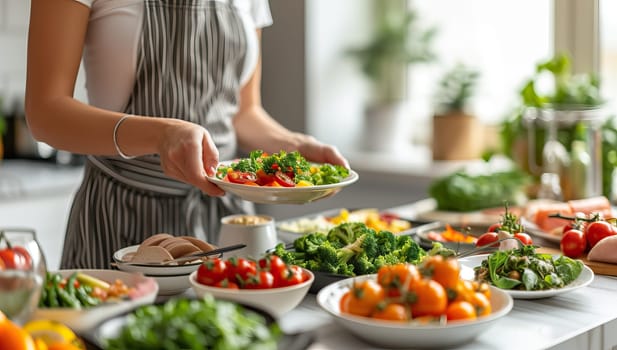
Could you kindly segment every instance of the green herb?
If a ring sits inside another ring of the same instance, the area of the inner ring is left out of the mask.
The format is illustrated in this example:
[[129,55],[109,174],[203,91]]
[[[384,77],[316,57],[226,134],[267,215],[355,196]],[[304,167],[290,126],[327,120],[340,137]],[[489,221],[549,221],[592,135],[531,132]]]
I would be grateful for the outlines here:
[[463,111],[467,105],[474,92],[479,76],[479,72],[468,67],[463,64],[458,64],[446,73],[439,83],[438,90],[436,94],[437,110],[443,114],[453,111]]

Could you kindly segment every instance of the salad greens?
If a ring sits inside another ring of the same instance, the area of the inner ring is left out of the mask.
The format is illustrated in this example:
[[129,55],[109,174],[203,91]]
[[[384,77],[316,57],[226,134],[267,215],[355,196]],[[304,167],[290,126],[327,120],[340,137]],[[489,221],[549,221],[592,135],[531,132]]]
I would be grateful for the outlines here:
[[551,254],[536,253],[534,246],[522,246],[521,248],[494,252],[475,269],[476,280],[485,281],[499,288],[506,289],[528,290],[529,291],[562,288],[578,278],[583,269],[583,263],[579,260],[572,259],[565,256],[561,256],[555,259]]
[[461,171],[435,180],[429,187],[429,195],[437,201],[437,209],[441,210],[460,211],[470,211],[493,207],[501,206],[505,203],[516,203],[520,202],[521,198],[525,198],[524,190],[524,186],[529,183],[530,177],[526,174],[519,170],[513,170],[481,175],[471,175]]
[[132,313],[116,338],[106,339],[106,350],[137,349],[248,349],[254,350],[277,349],[277,342],[282,333],[276,323],[268,325],[264,316],[244,308],[238,304],[214,299],[212,295],[207,295],[202,299],[195,300],[185,299],[171,299],[164,304],[142,306]]
[[376,273],[379,268],[384,265],[391,265],[404,262],[417,263],[427,254],[409,235],[395,235],[388,231],[376,231],[359,222],[351,222],[337,225],[326,233],[318,232],[309,233],[298,238],[293,242],[294,250],[287,250],[283,244],[278,244],[275,248],[273,254],[280,256],[286,263],[300,266],[310,270],[351,276]]
[[269,155],[261,150],[252,150],[248,158],[244,158],[232,163],[228,166],[222,165],[218,167],[216,176],[222,180],[229,171],[238,171],[248,173],[256,174],[261,171],[268,175],[274,174],[278,171],[284,172],[297,183],[300,181],[306,181],[314,185],[323,185],[336,183],[340,182],[349,175],[349,170],[342,166],[338,165],[327,164],[315,165],[309,162],[297,151],[291,152],[282,151]]

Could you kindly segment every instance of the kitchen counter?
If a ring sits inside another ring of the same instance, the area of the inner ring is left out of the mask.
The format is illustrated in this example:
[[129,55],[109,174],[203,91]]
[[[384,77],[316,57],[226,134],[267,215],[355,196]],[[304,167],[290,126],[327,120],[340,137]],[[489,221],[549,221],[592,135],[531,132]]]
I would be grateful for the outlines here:
[[[473,342],[462,345],[456,349],[471,349],[475,350],[488,349],[524,349],[528,350],[553,348],[558,349],[617,349],[617,277],[595,275],[594,281],[588,286],[568,293],[545,299],[529,300],[515,299],[512,311],[500,320],[488,331],[482,334]],[[378,348],[359,339],[334,322],[332,318],[317,305],[315,295],[309,293],[299,307],[284,315],[279,323],[285,332],[290,333],[309,330],[315,332],[316,340],[308,349],[315,350],[334,349],[339,350],[350,349],[361,350]],[[413,217],[420,211],[425,210],[430,203],[426,201],[420,201],[416,203],[391,209],[390,211],[406,217]]]

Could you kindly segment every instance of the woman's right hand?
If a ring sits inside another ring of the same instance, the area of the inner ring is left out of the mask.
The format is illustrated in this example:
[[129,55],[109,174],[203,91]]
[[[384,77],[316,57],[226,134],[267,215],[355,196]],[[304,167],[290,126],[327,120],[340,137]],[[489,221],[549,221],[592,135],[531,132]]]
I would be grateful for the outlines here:
[[166,175],[190,184],[198,188],[203,192],[211,196],[221,196],[226,193],[212,182],[208,181],[206,176],[214,176],[219,160],[218,150],[213,141],[208,131],[204,128],[196,124],[179,120],[174,120],[170,124],[166,126],[158,146],[158,152],[160,156],[162,168]]

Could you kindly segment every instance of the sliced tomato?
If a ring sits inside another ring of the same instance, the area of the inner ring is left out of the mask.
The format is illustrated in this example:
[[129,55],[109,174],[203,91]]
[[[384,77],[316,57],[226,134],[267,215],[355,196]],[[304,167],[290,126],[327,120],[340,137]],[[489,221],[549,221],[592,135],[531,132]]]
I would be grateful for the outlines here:
[[270,174],[266,173],[263,169],[259,169],[258,171],[257,169],[256,176],[257,178],[255,182],[259,185],[262,186],[266,185],[274,181],[274,174]]
[[497,242],[499,238],[497,233],[495,232],[487,232],[478,237],[478,238],[476,242],[476,246],[478,247],[487,245],[492,244],[491,246],[498,247],[499,245]]
[[254,174],[247,172],[235,171],[233,171],[227,174],[227,178],[229,182],[241,184],[246,184],[244,183],[250,182],[255,183],[257,180],[257,176]]
[[295,183],[293,179],[286,174],[278,170],[275,174],[275,181],[279,184],[284,187],[294,187]]
[[514,234],[514,238],[516,238],[521,241],[524,245],[532,245],[533,243],[533,241],[531,237],[526,233],[522,232],[519,232]]

